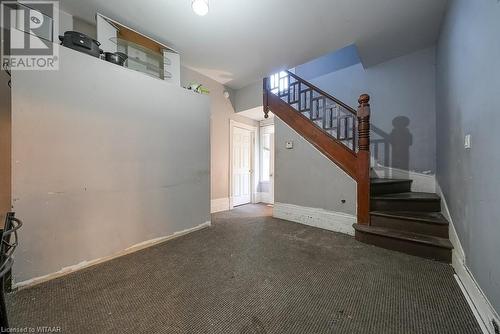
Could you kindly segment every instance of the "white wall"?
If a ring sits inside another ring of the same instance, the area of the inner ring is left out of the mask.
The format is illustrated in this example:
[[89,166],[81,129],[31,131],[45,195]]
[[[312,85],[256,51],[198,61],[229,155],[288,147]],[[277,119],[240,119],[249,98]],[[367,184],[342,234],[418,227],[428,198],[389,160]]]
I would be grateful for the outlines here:
[[210,220],[210,172],[209,99],[176,86],[63,47],[60,50],[60,71],[19,71],[14,73],[12,97],[12,161],[13,203],[14,209],[25,224],[20,233],[21,244],[16,254],[14,273],[17,282],[59,271],[61,268],[111,255],[136,244],[197,226]]

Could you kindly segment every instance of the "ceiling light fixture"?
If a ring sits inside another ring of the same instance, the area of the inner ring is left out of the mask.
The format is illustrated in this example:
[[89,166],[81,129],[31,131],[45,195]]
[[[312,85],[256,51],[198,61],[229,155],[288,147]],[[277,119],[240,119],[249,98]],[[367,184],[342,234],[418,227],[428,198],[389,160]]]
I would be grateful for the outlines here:
[[200,16],[205,16],[209,11],[209,0],[192,0],[192,8],[195,13]]

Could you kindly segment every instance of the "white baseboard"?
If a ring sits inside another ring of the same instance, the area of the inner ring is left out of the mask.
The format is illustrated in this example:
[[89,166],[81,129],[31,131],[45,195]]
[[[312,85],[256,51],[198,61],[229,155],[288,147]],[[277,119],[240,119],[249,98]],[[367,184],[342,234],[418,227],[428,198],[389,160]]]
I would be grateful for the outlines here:
[[394,168],[378,165],[372,168],[372,170],[378,178],[382,178],[405,179],[409,179],[413,180],[412,185],[412,191],[417,192],[428,192],[432,193],[435,192],[436,184],[436,180],[435,175],[431,174],[417,173],[419,172],[401,170],[401,169]]
[[317,208],[313,208],[281,203],[274,203],[273,216],[276,218],[282,219],[306,225],[346,234],[354,236],[355,232],[352,225],[356,223],[357,220],[355,216],[343,213],[335,212]]
[[83,269],[127,255],[144,249],[167,241],[191,233],[211,226],[211,222],[209,221],[194,227],[181,231],[180,231],[168,236],[157,238],[139,243],[127,248],[124,250],[109,256],[80,263],[72,266],[66,267],[57,272],[46,275],[21,282],[12,284],[14,289],[25,289],[69,274]]
[[259,197],[260,201],[258,202],[260,202],[268,204],[273,204],[273,201],[271,197],[271,194],[267,192],[261,192]]
[[230,199],[228,198],[221,198],[217,199],[212,199],[211,202],[211,213],[226,211],[230,210]]
[[456,279],[463,293],[484,334],[495,334],[492,322],[494,319],[500,326],[500,318],[484,293],[476,281],[473,275],[467,267],[466,256],[457,233],[454,227],[453,221],[444,195],[438,183],[436,183],[436,193],[442,198],[442,214],[449,222],[449,238],[454,247],[452,254],[452,265],[456,273]]

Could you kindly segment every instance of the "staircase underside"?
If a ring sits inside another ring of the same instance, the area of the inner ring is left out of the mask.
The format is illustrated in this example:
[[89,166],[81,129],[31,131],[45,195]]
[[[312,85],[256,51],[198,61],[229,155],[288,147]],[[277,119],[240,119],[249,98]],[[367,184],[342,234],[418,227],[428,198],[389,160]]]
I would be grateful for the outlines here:
[[380,247],[406,253],[412,255],[450,263],[453,247],[449,239],[448,229],[449,223],[441,214],[441,200],[438,195],[430,193],[411,192],[411,180],[379,179],[371,179],[371,200],[370,207],[371,225],[365,225],[355,224],[356,240]]

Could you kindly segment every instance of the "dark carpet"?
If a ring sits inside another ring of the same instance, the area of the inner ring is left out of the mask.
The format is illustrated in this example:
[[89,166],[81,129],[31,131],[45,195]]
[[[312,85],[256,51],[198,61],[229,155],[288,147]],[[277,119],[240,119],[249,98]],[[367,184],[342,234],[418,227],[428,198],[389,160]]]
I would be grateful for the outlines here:
[[448,265],[377,248],[359,243],[348,236],[267,217],[271,210],[265,206],[245,206],[230,212],[213,215],[213,226],[124,257],[9,295],[11,325],[17,327],[60,326],[63,333],[263,333],[436,333],[482,333],[453,276],[453,269]]

